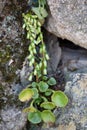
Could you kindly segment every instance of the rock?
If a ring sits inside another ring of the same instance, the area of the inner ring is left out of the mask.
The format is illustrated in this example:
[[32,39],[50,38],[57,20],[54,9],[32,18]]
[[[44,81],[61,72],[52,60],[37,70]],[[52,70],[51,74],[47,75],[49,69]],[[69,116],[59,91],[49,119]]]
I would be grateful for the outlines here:
[[70,122],[69,125],[59,125],[58,129],[56,130],[76,130],[76,126],[75,126],[74,122]]
[[[18,98],[18,94],[23,87],[21,83],[20,82],[20,70],[22,67],[23,62],[27,54],[28,43],[27,42],[24,38],[23,35],[24,31],[23,33],[20,17],[21,17],[22,9],[21,5],[20,4],[20,9],[18,3],[16,0],[9,0],[3,1],[1,0],[0,2],[3,2],[4,5],[2,11],[0,15],[0,130],[23,130],[23,129],[25,126],[27,121],[26,114],[23,114],[21,109],[22,105]],[[2,4],[3,3],[0,3],[0,7]],[[20,11],[20,15],[19,13]]]
[[0,14],[1,14],[5,6],[6,2],[6,0],[1,0],[0,3]]
[[46,32],[45,34],[46,34],[45,42],[47,47],[47,51],[49,55],[50,58],[48,64],[48,72],[51,73],[55,72],[57,68],[61,58],[61,52],[62,54],[61,49],[59,46],[59,43],[57,37],[56,36]]
[[41,129],[44,130],[76,130],[76,127],[74,123],[72,122],[70,122],[69,125],[59,125],[59,127],[47,129]]
[[76,49],[71,49],[64,47],[62,49],[62,59],[64,70],[68,71],[66,70],[71,71],[79,71],[77,70],[81,71],[79,70],[84,70],[84,68],[87,68],[87,51],[84,49],[74,50]]
[[76,130],[86,130],[87,128],[87,73],[71,73],[65,87],[65,92],[68,96],[69,100],[68,106],[66,108],[62,109],[59,111],[57,111],[58,117],[57,115],[56,125],[66,125],[68,124],[69,126],[70,122],[74,121],[73,122],[76,128]]
[[29,83],[28,78],[33,69],[34,68],[29,66],[29,62],[28,58],[25,58],[25,61],[23,62],[23,66],[20,72],[20,80],[23,87],[26,87]]
[[2,121],[0,121],[0,130],[14,130],[12,129],[17,130],[21,130],[25,127],[26,123],[26,118],[27,118],[24,113],[20,112],[22,111],[17,108],[13,106],[14,107],[8,107],[3,110],[0,111],[0,113],[1,117],[0,117]]
[[78,45],[87,49],[87,1],[85,0],[47,0],[49,7],[50,11],[49,16],[46,22],[45,27],[48,31],[63,39],[67,39]]

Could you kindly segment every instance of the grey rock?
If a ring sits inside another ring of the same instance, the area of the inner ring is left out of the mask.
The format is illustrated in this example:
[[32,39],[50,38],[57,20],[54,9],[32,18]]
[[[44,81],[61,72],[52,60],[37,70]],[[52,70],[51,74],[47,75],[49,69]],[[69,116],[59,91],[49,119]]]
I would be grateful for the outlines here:
[[15,106],[11,107],[10,106],[6,108],[5,109],[0,111],[0,113],[1,117],[0,117],[2,121],[0,123],[0,130],[14,130],[12,129],[17,130],[21,130],[25,127],[26,123],[26,115],[23,113],[17,108]]
[[85,69],[83,68],[87,68],[87,50],[83,49],[76,50],[67,48],[65,47],[63,47],[62,52],[62,59],[64,70],[72,72],[70,71],[79,71]]
[[60,61],[62,52],[60,47],[59,44],[58,40],[56,36],[49,33],[46,33],[46,40],[45,38],[46,41],[45,42],[47,47],[47,51],[49,55],[50,58],[48,62],[48,72],[51,73],[55,72],[57,68]]
[[3,1],[1,0],[0,2],[0,6],[1,8],[3,2],[3,9],[0,8],[1,13],[0,16],[0,130],[23,130],[23,129],[25,126],[27,121],[26,114],[23,114],[21,109],[22,105],[18,98],[18,94],[21,89],[22,89],[22,85],[20,83],[20,77],[19,72],[22,67],[23,62],[26,56],[27,51],[26,51],[28,46],[26,45],[28,45],[24,38],[22,36],[23,32],[21,23],[20,18],[19,11],[21,14],[22,9],[21,4],[19,9],[19,7],[16,0],[10,1],[9,0]]
[[74,126],[75,124],[76,130],[87,130],[87,95],[86,97],[87,93],[87,72],[86,74],[82,73],[72,73],[69,75],[69,79],[66,84],[65,88],[65,92],[67,95],[69,99],[69,102],[66,108],[63,109],[56,112],[58,113],[55,114],[59,114],[57,116],[56,125],[67,125],[68,123],[68,126],[70,122],[73,122]]
[[0,14],[1,14],[5,6],[6,2],[6,0],[0,0]]
[[33,67],[31,67],[29,66],[29,62],[27,58],[26,57],[24,63],[23,61],[23,66],[20,72],[20,79],[22,86],[27,87],[25,86],[29,84],[28,78],[30,74],[32,71]]
[[87,49],[87,1],[85,0],[47,0],[49,7],[50,11],[49,16],[45,25],[45,28],[50,32],[63,39],[67,39],[78,45]]

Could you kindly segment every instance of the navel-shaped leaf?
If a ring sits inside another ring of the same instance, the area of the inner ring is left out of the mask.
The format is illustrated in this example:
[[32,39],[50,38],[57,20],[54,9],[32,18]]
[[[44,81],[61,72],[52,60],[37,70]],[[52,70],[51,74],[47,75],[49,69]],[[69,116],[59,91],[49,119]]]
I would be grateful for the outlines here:
[[51,77],[48,81],[48,84],[51,85],[56,85],[56,81],[55,78]]
[[21,92],[19,95],[19,100],[23,102],[28,101],[31,99],[34,94],[33,90],[29,88],[27,88],[22,91]]
[[65,107],[67,105],[68,101],[68,99],[66,95],[61,91],[57,91],[53,93],[52,98],[52,102],[54,102],[57,107]]
[[33,97],[31,98],[37,99],[39,95],[38,93],[38,89],[36,88],[32,88],[32,89],[34,93]]
[[39,98],[35,99],[34,103],[38,105],[40,105],[42,101],[42,98],[41,97],[37,97]]
[[41,121],[41,115],[39,111],[35,111],[37,112],[29,112],[28,115],[28,119],[31,123],[36,124],[40,123]]
[[46,109],[51,110],[55,108],[55,104],[52,102],[44,102],[41,104],[41,108],[42,107]]
[[48,88],[49,87],[48,84],[42,81],[40,81],[38,85],[39,86],[39,90],[42,92],[46,92],[46,91]]
[[37,83],[36,82],[32,82],[32,86],[34,89],[37,85]]
[[28,107],[24,109],[23,108],[23,112],[35,112],[36,111],[36,107],[35,109],[32,105],[32,107]]
[[43,76],[42,78],[45,82],[48,78],[47,76]]
[[41,112],[41,116],[43,121],[46,123],[54,123],[55,121],[55,117],[53,113],[49,110],[43,110],[45,111]]
[[50,96],[52,94],[52,90],[48,89],[45,93],[45,96]]

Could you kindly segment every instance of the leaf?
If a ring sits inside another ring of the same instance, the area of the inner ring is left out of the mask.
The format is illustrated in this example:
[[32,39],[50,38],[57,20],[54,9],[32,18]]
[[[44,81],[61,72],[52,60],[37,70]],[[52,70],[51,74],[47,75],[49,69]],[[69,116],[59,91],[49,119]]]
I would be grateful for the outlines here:
[[55,121],[55,117],[53,113],[49,110],[43,110],[45,111],[41,112],[41,116],[43,121],[46,123],[54,123]]
[[23,112],[35,112],[36,110],[36,108],[32,107],[28,107],[24,109],[23,108]]
[[48,89],[45,93],[45,96],[50,96],[52,94],[52,90]]
[[36,88],[32,88],[32,89],[34,93],[33,97],[31,98],[37,99],[39,95],[38,93],[38,89]]
[[33,77],[31,73],[28,79],[29,81],[33,81],[32,80]]
[[45,82],[48,78],[47,76],[43,76],[42,78]]
[[54,102],[57,107],[65,107],[67,105],[68,101],[68,99],[66,95],[61,91],[57,91],[53,93],[52,98],[52,102]]
[[46,91],[48,88],[49,87],[48,84],[42,81],[40,81],[38,85],[39,87],[40,92],[46,92]]
[[45,18],[49,15],[48,14],[45,8],[41,7],[40,10],[40,12],[43,17],[44,18]]
[[44,68],[43,73],[45,75],[47,75],[47,70],[48,69]]
[[48,61],[50,59],[48,54],[45,55],[45,56]]
[[36,124],[40,123],[41,121],[41,115],[39,111],[35,111],[37,112],[29,112],[28,115],[28,119],[31,123]]
[[55,108],[55,104],[52,102],[43,102],[40,106],[44,108],[45,109],[51,110]]
[[34,89],[37,85],[37,83],[36,82],[32,82],[32,86]]
[[52,86],[52,85],[56,85],[56,81],[55,78],[51,77],[48,81],[47,83]]
[[19,95],[19,100],[22,102],[29,101],[32,97],[34,94],[33,90],[29,88],[27,88],[22,91],[21,92]]
[[40,105],[42,101],[42,98],[41,97],[37,97],[39,98],[35,99],[34,103],[37,105]]
[[26,26],[25,23],[24,25],[23,23],[23,30]]
[[41,16],[40,11],[38,7],[32,7],[32,11],[37,15],[39,19],[43,19],[42,14]]

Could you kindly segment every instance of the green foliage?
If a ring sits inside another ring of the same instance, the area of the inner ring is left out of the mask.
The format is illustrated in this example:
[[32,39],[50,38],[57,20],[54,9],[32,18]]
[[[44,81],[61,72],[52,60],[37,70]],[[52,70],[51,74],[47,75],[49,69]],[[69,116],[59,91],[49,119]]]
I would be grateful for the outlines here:
[[52,102],[51,102],[45,101],[47,102],[43,102],[40,106],[44,108],[45,109],[51,110],[55,108],[55,104]]
[[55,85],[56,85],[56,81],[55,78],[51,77],[48,81],[48,84],[52,86]]
[[45,110],[44,111],[43,110],[41,114],[42,120],[46,123],[54,123],[55,121],[55,115],[49,110]]
[[57,91],[53,93],[52,98],[52,102],[54,102],[57,107],[65,107],[66,106],[68,102],[68,98],[67,97],[64,93],[60,91]]
[[19,98],[21,102],[29,101],[32,97],[34,94],[33,90],[29,88],[24,89],[19,95]]
[[38,111],[34,112],[29,112],[28,115],[28,120],[34,124],[36,124],[40,123],[42,119],[41,116],[40,112]]
[[29,66],[34,66],[34,69],[30,76],[29,75],[29,80],[32,81],[33,76],[36,76],[40,78],[42,75],[46,75],[47,73],[47,60],[49,60],[49,57],[46,51],[46,49],[43,39],[43,35],[41,31],[41,24],[37,16],[32,14],[27,13],[29,14],[23,14],[24,19],[24,23],[23,27],[26,28],[27,32],[27,39],[29,39],[31,43],[30,44],[28,49],[29,51],[29,57],[28,55],[29,62]]
[[[49,59],[49,57],[47,53],[43,38],[43,35],[41,30],[42,22],[43,22],[45,17],[47,17],[47,12],[45,8],[46,2],[45,0],[38,0],[38,7],[32,7],[32,9],[29,13],[25,14],[23,14],[24,21],[23,28],[26,29],[27,35],[27,39],[30,40],[29,49],[28,47],[29,53],[28,57],[29,61],[29,66],[33,66],[33,71],[29,76],[29,81],[32,81],[32,83],[25,88],[25,89],[20,92],[19,97],[20,101],[24,102],[26,101],[30,101],[30,103],[29,107],[25,108],[23,111],[28,113],[28,119],[31,123],[36,124],[37,124],[43,121],[48,124],[50,123],[54,123],[55,121],[55,115],[53,114],[53,110],[57,107],[62,107],[66,106],[68,102],[68,98],[67,97],[63,92],[59,91],[54,91],[52,88],[52,86],[56,85],[56,81],[54,77],[48,78],[47,75],[47,62]],[[35,80],[33,82],[33,76]]]
[[46,82],[40,81],[38,85],[39,87],[40,92],[46,92],[49,86],[48,85]]

